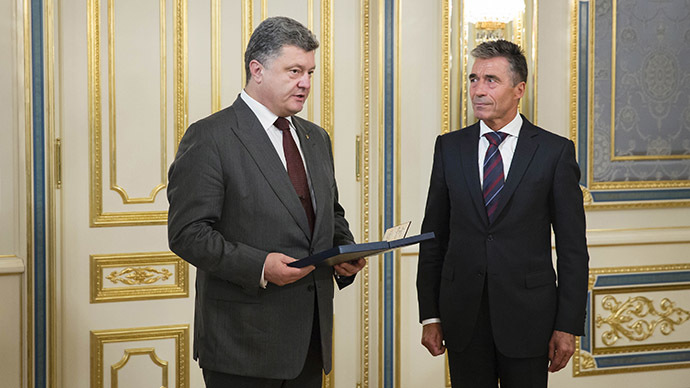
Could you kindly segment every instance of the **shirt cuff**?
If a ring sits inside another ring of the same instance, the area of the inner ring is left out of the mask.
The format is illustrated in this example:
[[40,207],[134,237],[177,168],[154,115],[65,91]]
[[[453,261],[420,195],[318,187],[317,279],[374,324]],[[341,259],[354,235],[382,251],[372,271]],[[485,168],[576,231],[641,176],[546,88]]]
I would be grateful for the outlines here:
[[441,322],[440,318],[430,318],[422,321],[422,324],[423,326],[434,323],[441,323]]
[[265,269],[265,263],[264,266],[262,268],[261,276],[259,284],[261,288],[266,289],[268,283],[265,279],[264,273]]

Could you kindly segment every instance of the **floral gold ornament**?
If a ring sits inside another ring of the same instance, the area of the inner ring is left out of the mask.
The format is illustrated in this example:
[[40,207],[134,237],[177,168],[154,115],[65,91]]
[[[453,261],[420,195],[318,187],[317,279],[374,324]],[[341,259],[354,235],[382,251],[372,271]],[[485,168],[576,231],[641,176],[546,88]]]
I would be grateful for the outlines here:
[[168,269],[164,268],[158,269],[151,267],[135,268],[129,267],[119,271],[112,271],[106,278],[115,284],[119,282],[128,285],[146,285],[153,284],[159,281],[165,281],[173,275]]
[[100,255],[91,255],[90,262],[91,303],[120,301],[127,300],[143,300],[165,298],[183,298],[188,296],[188,263],[171,252],[145,252],[141,253],[131,253]]
[[580,365],[581,369],[585,370],[586,369],[592,369],[596,367],[594,359],[591,354],[586,352],[582,352],[580,355]]
[[597,314],[596,324],[598,328],[605,324],[609,325],[612,329],[602,334],[602,340],[605,345],[612,346],[620,339],[624,337],[631,341],[642,342],[653,335],[657,327],[663,335],[669,335],[675,330],[675,326],[681,325],[690,319],[690,312],[676,306],[676,304],[667,298],[662,298],[658,311],[652,300],[642,296],[632,297],[624,302],[618,302],[614,296],[605,296],[602,301],[602,307],[612,312],[606,319]]

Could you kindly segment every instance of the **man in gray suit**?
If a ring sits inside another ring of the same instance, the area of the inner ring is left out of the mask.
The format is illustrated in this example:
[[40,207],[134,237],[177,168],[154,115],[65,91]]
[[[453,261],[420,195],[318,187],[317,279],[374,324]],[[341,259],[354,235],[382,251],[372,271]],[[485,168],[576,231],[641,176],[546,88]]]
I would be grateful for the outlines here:
[[170,249],[197,268],[194,344],[194,357],[202,368],[207,387],[321,387],[321,370],[331,371],[333,277],[341,288],[351,283],[355,274],[366,264],[364,259],[328,267],[292,268],[287,263],[336,246],[354,242],[338,198],[330,140],[323,128],[293,115],[301,111],[310,89],[318,42],[313,34],[300,23],[288,18],[276,17],[263,21],[252,34],[245,55],[246,87],[231,106],[191,125],[182,139],[176,157],[169,170],[168,198],[170,203],[168,227]]

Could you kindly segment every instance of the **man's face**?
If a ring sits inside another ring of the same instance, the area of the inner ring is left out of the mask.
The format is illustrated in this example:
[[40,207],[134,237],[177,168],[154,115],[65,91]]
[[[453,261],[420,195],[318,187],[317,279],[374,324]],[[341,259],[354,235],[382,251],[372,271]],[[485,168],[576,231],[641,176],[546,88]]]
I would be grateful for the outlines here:
[[510,122],[515,116],[520,98],[524,95],[525,81],[513,86],[513,79],[509,63],[503,56],[487,59],[476,58],[469,77],[470,85],[470,92],[475,118],[483,120],[492,130],[498,130]]
[[252,79],[256,84],[257,96],[253,96],[275,114],[281,117],[291,116],[301,111],[308,96],[311,85],[311,77],[315,68],[315,51],[308,52],[295,46],[288,45],[282,47],[280,54],[266,64],[261,64],[256,61],[250,62],[250,69],[252,73]]

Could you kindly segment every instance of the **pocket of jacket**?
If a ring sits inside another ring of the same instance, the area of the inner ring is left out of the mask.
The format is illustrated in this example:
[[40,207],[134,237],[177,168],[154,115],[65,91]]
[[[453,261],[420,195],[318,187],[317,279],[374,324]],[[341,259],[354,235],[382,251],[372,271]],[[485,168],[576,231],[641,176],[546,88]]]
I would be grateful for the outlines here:
[[555,273],[551,270],[546,270],[542,271],[529,273],[525,276],[525,286],[528,288],[535,288],[540,286],[551,285],[555,284]]

